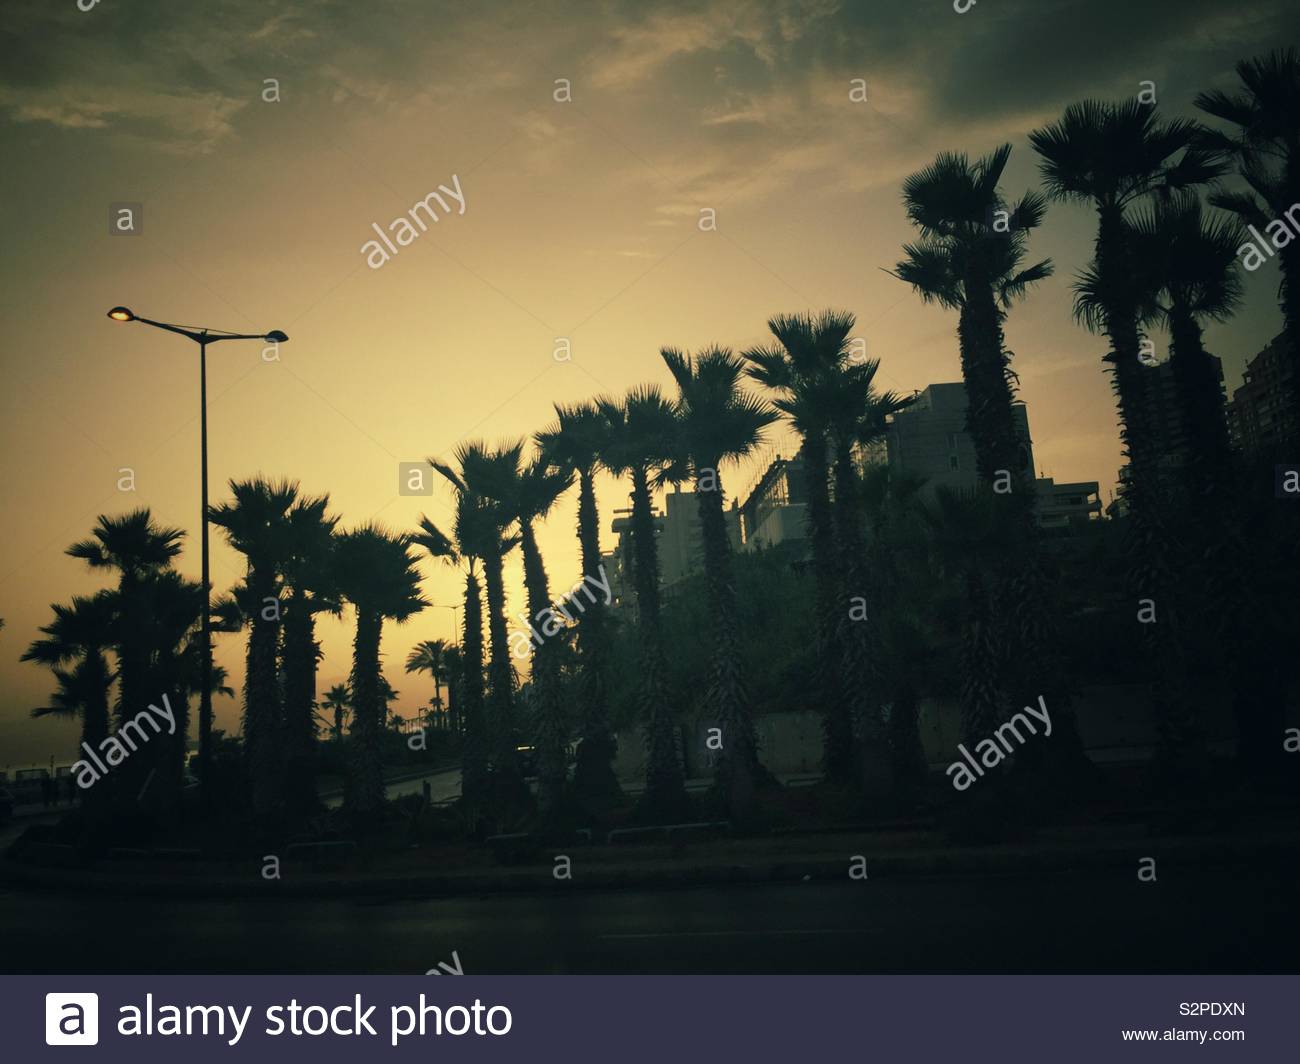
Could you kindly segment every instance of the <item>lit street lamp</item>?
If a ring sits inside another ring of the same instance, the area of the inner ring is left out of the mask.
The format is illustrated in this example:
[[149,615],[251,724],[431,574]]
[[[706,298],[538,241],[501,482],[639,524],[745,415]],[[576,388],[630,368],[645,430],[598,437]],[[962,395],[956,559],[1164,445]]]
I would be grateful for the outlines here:
[[274,330],[264,334],[239,334],[207,329],[193,329],[140,317],[126,307],[118,306],[108,311],[108,317],[119,322],[138,322],[184,336],[198,344],[200,353],[201,485],[201,579],[203,594],[200,647],[201,661],[199,727],[199,755],[201,779],[205,801],[211,797],[210,754],[212,721],[211,676],[212,665],[209,555],[208,480],[206,392],[206,349],[209,344],[226,340],[258,340],[275,343],[285,342],[289,338],[282,331]]

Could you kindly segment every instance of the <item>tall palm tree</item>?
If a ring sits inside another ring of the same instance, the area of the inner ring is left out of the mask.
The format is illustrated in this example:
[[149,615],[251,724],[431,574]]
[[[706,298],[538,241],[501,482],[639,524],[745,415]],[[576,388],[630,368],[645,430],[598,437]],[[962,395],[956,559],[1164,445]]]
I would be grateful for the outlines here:
[[251,608],[244,680],[244,738],[252,784],[253,811],[259,816],[272,815],[282,803],[284,766],[282,741],[283,717],[278,668],[282,582],[282,572],[292,549],[288,515],[298,500],[298,485],[286,480],[276,482],[260,476],[247,480],[231,480],[229,489],[235,500],[209,508],[208,519],[225,532],[227,542],[244,557],[248,565],[244,580],[247,603]]
[[674,407],[654,384],[632,388],[620,403],[610,399],[598,399],[598,406],[610,429],[601,462],[615,476],[630,475],[632,482],[632,573],[636,596],[641,672],[638,692],[642,717],[646,727],[648,752],[643,811],[650,818],[673,817],[688,808],[681,760],[668,693],[666,666],[660,615],[660,577],[651,486],[654,480],[680,457],[676,444],[677,422]]
[[413,543],[410,537],[390,532],[372,522],[338,536],[335,551],[335,571],[340,593],[356,610],[351,687],[354,715],[349,776],[345,804],[352,813],[368,817],[381,810],[384,800],[380,738],[386,710],[380,662],[380,647],[384,620],[401,623],[428,605],[419,592],[420,576],[410,549]]
[[[1153,107],[1135,100],[1111,104],[1091,100],[1069,106],[1060,121],[1030,133],[1030,141],[1042,158],[1039,166],[1050,197],[1093,205],[1098,217],[1094,259],[1088,272],[1077,284],[1076,316],[1110,339],[1111,350],[1104,358],[1111,368],[1129,477],[1121,486],[1129,505],[1128,544],[1131,558],[1130,587],[1136,598],[1153,600],[1173,594],[1175,537],[1162,513],[1159,457],[1145,393],[1144,367],[1140,361],[1141,270],[1126,214],[1147,196],[1167,197],[1219,177],[1226,167],[1220,155],[1206,144],[1204,131],[1186,119],[1161,123]],[[1174,626],[1167,617],[1166,624],[1142,625],[1149,658],[1163,663],[1160,672],[1167,680],[1151,688],[1165,739],[1163,761],[1180,776],[1196,743],[1190,700],[1180,696],[1168,680],[1185,675],[1185,654]],[[1097,311],[1089,315],[1083,296],[1091,290]]]
[[504,559],[520,540],[509,532],[513,519],[506,508],[492,500],[492,492],[517,469],[522,449],[522,441],[492,449],[479,440],[461,444],[454,453],[456,466],[430,459],[430,464],[451,483],[458,497],[462,495],[478,500],[476,517],[487,533],[478,540],[479,558],[483,565],[489,642],[487,716],[493,789],[500,801],[510,806],[525,798],[526,790],[517,751],[517,734],[514,716],[515,674],[510,655],[503,573]]
[[337,742],[342,740],[345,719],[351,705],[351,697],[347,683],[340,683],[332,686],[328,689],[322,702],[322,708],[331,713],[333,722],[332,727],[333,738]]
[[[547,628],[542,619],[551,610],[552,600],[544,562],[536,540],[534,523],[545,518],[563,492],[571,486],[573,475],[538,456],[524,466],[499,463],[495,468],[501,479],[487,487],[491,498],[516,524],[521,549],[530,622]],[[538,752],[539,801],[543,817],[554,818],[559,809],[567,777],[567,748],[570,731],[565,703],[560,642],[544,635],[533,653],[531,682],[532,686],[533,729]],[[520,450],[511,447],[502,453],[517,460]]]
[[[1294,47],[1238,62],[1236,69],[1243,91],[1232,94],[1217,89],[1199,94],[1195,100],[1197,108],[1236,127],[1230,136],[1211,137],[1211,142],[1233,154],[1248,192],[1220,190],[1211,196],[1211,203],[1236,213],[1243,221],[1273,236],[1285,215],[1295,225],[1294,214],[1287,214],[1300,200],[1300,53]],[[1300,435],[1300,240],[1293,236],[1277,251],[1281,274],[1279,294],[1292,369],[1292,432]]]
[[139,509],[120,517],[99,516],[91,538],[71,545],[65,553],[86,562],[91,568],[113,570],[118,574],[115,603],[117,615],[127,621],[114,626],[113,648],[118,660],[118,716],[134,715],[147,705],[151,697],[157,697],[157,692],[150,692],[148,674],[150,669],[151,651],[143,628],[132,621],[147,616],[145,583],[148,577],[167,568],[181,551],[182,530],[155,524],[148,509]]
[[831,378],[834,384],[827,407],[834,475],[834,518],[841,574],[839,607],[837,614],[843,696],[850,716],[861,732],[860,779],[868,795],[881,799],[893,790],[891,757],[882,712],[885,695],[879,664],[877,621],[868,613],[865,617],[854,608],[853,598],[872,600],[874,575],[867,568],[867,544],[865,536],[863,498],[857,457],[861,448],[872,449],[884,439],[889,418],[911,405],[914,399],[889,392],[877,393],[874,382],[880,366],[878,358],[843,366]]
[[1032,285],[1053,273],[1050,259],[1020,268],[1027,251],[1027,233],[1041,224],[1046,206],[1043,196],[1029,191],[1015,204],[1006,203],[998,187],[1012,150],[1007,143],[972,164],[964,154],[943,153],[928,167],[907,177],[902,190],[908,217],[921,233],[920,243],[904,245],[905,259],[896,265],[894,275],[911,284],[926,302],[934,301],[959,311],[958,334],[962,372],[967,394],[967,426],[976,450],[979,475],[991,483],[1001,470],[1007,472],[1017,493],[1033,493],[1032,475],[1025,477],[1024,444],[1014,422],[1010,353],[1005,350],[1003,323],[1009,306]]
[[420,518],[421,533],[413,540],[434,558],[456,565],[464,563],[465,585],[460,657],[461,673],[460,722],[463,733],[461,783],[462,799],[476,811],[486,798],[490,741],[484,694],[484,659],[482,613],[482,588],[477,569],[478,561],[496,534],[495,520],[487,503],[467,490],[457,488],[455,504],[454,540],[443,533],[425,517]]
[[1040,169],[1050,197],[1093,205],[1099,218],[1093,271],[1100,310],[1097,323],[1110,339],[1111,351],[1104,359],[1111,365],[1121,424],[1121,435],[1131,467],[1131,479],[1126,488],[1133,513],[1139,524],[1149,516],[1154,501],[1156,470],[1155,439],[1147,418],[1139,353],[1139,302],[1136,290],[1137,273],[1129,231],[1125,223],[1126,211],[1146,196],[1191,188],[1219,176],[1225,168],[1220,158],[1202,146],[1201,132],[1194,122],[1178,119],[1162,124],[1154,107],[1133,99],[1119,104],[1090,100],[1069,106],[1060,121],[1030,133],[1031,144],[1042,157]]
[[[621,792],[613,767],[615,745],[609,719],[609,621],[604,600],[597,598],[578,616],[581,741],[574,770],[574,790],[585,799],[599,801],[617,796]],[[557,469],[576,476],[579,483],[578,527],[583,577],[591,584],[602,583],[598,509],[594,487],[595,476],[608,441],[609,425],[595,402],[570,405],[556,404],[557,423],[535,435],[536,441],[548,461]]]
[[1231,456],[1221,380],[1203,343],[1203,321],[1226,321],[1240,305],[1243,287],[1237,267],[1236,251],[1245,238],[1241,227],[1232,221],[1207,218],[1195,194],[1183,194],[1136,215],[1131,226],[1135,258],[1144,274],[1139,287],[1147,317],[1167,324],[1171,339],[1170,353],[1187,431],[1192,473],[1202,481],[1202,493],[1221,485]]
[[841,676],[840,615],[842,596],[842,575],[832,513],[829,410],[835,401],[840,372],[848,361],[848,339],[856,321],[851,314],[827,311],[815,317],[809,314],[783,315],[769,319],[768,326],[778,344],[745,351],[749,377],[779,394],[773,405],[786,414],[801,439],[801,460],[807,504],[807,535],[812,554],[815,589],[817,670],[811,686],[814,701],[823,712],[823,768],[827,778],[842,784],[855,780],[852,722]]
[[693,480],[699,515],[712,635],[711,675],[706,699],[721,727],[723,748],[716,773],[720,791],[726,795],[733,818],[738,821],[749,814],[756,777],[761,773],[749,696],[744,680],[735,587],[732,575],[731,546],[726,523],[721,467],[751,455],[762,441],[764,430],[778,419],[779,413],[765,402],[743,392],[739,385],[745,366],[729,349],[713,346],[693,356],[667,347],[660,352],[677,386],[676,411],[683,472]]
[[321,654],[315,635],[315,615],[324,612],[339,615],[341,607],[333,572],[333,536],[339,518],[327,514],[328,496],[299,497],[286,516],[287,549],[280,568],[287,597],[284,608],[281,653],[283,677],[283,735],[285,758],[285,786],[288,809],[303,816],[316,808],[315,767],[316,729],[316,673]]

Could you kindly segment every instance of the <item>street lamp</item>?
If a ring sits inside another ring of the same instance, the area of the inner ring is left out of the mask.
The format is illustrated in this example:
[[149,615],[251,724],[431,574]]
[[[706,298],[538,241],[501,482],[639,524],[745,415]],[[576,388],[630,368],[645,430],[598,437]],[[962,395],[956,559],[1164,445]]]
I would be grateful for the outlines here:
[[462,607],[458,605],[430,604],[435,608],[445,608],[453,611],[453,620],[455,631],[456,641],[456,645],[459,646],[461,641],[461,634],[458,612]]
[[265,342],[280,343],[289,340],[284,332],[276,330],[263,334],[240,334],[208,329],[194,329],[140,317],[124,306],[116,306],[107,312],[108,318],[120,322],[138,322],[186,337],[199,345],[200,355],[201,485],[201,579],[203,594],[200,647],[201,659],[199,729],[199,757],[202,783],[205,800],[211,797],[210,755],[212,722],[211,673],[212,666],[209,553],[207,426],[206,401],[206,349],[209,344],[225,340],[260,340]]

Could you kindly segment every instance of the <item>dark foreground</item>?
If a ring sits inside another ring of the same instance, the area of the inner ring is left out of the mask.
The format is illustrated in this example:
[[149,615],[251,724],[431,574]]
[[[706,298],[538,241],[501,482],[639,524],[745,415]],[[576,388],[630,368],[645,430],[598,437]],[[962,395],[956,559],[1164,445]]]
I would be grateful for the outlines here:
[[12,973],[423,973],[456,954],[465,974],[546,973],[1287,972],[1300,972],[1300,920],[1293,909],[1298,879],[1290,872],[1182,868],[1149,885],[1119,871],[1091,871],[1026,881],[992,877],[708,887],[663,891],[579,892],[562,895],[375,901],[326,900],[195,902],[0,893],[0,967]]

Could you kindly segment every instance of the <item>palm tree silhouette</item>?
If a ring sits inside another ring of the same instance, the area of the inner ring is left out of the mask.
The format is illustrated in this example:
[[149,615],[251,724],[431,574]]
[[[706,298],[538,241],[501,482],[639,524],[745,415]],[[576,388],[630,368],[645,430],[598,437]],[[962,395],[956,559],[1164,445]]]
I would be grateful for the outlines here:
[[149,576],[165,569],[180,552],[184,532],[180,529],[156,525],[148,509],[139,509],[120,517],[100,516],[90,538],[73,544],[64,553],[86,562],[92,569],[111,569],[118,573],[115,604],[117,617],[129,619],[114,626],[113,648],[118,660],[118,716],[133,715],[143,709],[158,692],[151,693],[148,685],[151,651],[142,628],[130,620],[147,616],[145,582]]
[[832,514],[829,455],[829,411],[838,382],[838,372],[848,358],[847,342],[855,321],[853,315],[827,311],[816,317],[806,314],[773,316],[767,323],[778,344],[746,350],[744,357],[750,364],[747,373],[752,379],[779,394],[773,405],[786,414],[801,439],[801,456],[805,482],[807,535],[814,562],[817,672],[810,687],[813,703],[821,706],[823,717],[823,767],[827,778],[844,784],[855,779],[852,724],[840,674],[839,614],[842,597],[841,575]]
[[442,692],[442,684],[446,676],[446,664],[445,657],[448,646],[443,639],[421,641],[409,652],[405,665],[405,672],[410,673],[428,673],[435,682],[435,693],[433,704],[440,709],[443,705]]
[[[598,596],[579,617],[578,632],[581,736],[573,779],[575,793],[590,801],[605,802],[621,793],[613,765],[615,745],[609,719],[609,621],[604,600]],[[557,422],[534,436],[546,459],[557,469],[576,475],[579,483],[578,529],[584,579],[591,585],[602,584],[598,510],[593,481],[609,437],[609,425],[595,402],[572,405],[555,404]]]
[[1192,122],[1179,119],[1161,124],[1153,107],[1134,100],[1112,104],[1090,100],[1069,106],[1060,121],[1030,133],[1030,141],[1041,156],[1040,170],[1052,198],[1084,202],[1096,208],[1098,223],[1093,272],[1098,309],[1094,325],[1106,333],[1113,349],[1105,358],[1112,368],[1122,433],[1133,475],[1127,489],[1134,516],[1140,522],[1149,516],[1156,485],[1155,439],[1144,403],[1142,366],[1138,359],[1140,344],[1137,269],[1125,216],[1129,208],[1146,196],[1191,188],[1219,176],[1225,168],[1219,157],[1203,147],[1202,131]]
[[407,536],[391,533],[373,522],[337,536],[335,550],[335,573],[340,594],[355,607],[356,617],[351,682],[353,717],[350,769],[345,792],[345,805],[354,815],[372,816],[382,808],[385,793],[382,775],[381,732],[386,719],[385,684],[380,669],[380,647],[384,620],[403,622],[428,605],[419,592],[420,576],[410,551],[413,541]]
[[490,738],[487,724],[484,691],[484,663],[482,609],[482,589],[477,570],[478,560],[496,533],[494,520],[487,501],[458,486],[455,490],[455,510],[454,541],[423,516],[420,522],[421,534],[415,536],[413,542],[422,547],[434,558],[465,567],[465,588],[460,657],[461,675],[460,722],[464,736],[461,752],[461,794],[465,803],[476,811],[486,798]]
[[[1196,96],[1196,107],[1237,127],[1231,136],[1210,134],[1209,142],[1234,154],[1240,175],[1250,189],[1244,192],[1216,191],[1209,199],[1213,205],[1232,211],[1245,222],[1263,230],[1279,225],[1284,214],[1295,226],[1295,215],[1286,213],[1300,202],[1300,141],[1295,133],[1300,126],[1300,54],[1294,47],[1239,62],[1235,68],[1244,91],[1234,94],[1215,89]],[[1294,235],[1277,251],[1281,273],[1279,293],[1292,370],[1292,435],[1300,435],[1300,237]]]
[[341,741],[343,736],[344,723],[351,704],[351,696],[347,684],[341,683],[330,686],[321,704],[323,709],[331,713],[333,722],[332,727],[333,737],[336,742]]
[[[554,467],[540,455],[521,467],[518,463],[521,447],[502,449],[503,460],[494,467],[499,480],[487,486],[492,499],[516,524],[522,555],[530,621],[541,629],[542,639],[534,651],[531,678],[532,689],[533,729],[538,752],[539,802],[544,818],[553,819],[559,810],[567,777],[567,747],[570,729],[566,710],[562,676],[561,644],[556,636],[559,623],[551,610],[552,600],[544,562],[537,544],[534,523],[546,517],[559,497],[572,485],[572,473]],[[556,624],[555,631],[546,631],[551,626],[543,620],[544,615]],[[512,458],[516,463],[512,470],[508,463]]]
[[333,535],[339,519],[327,514],[328,496],[299,498],[287,515],[287,551],[282,563],[283,588],[288,594],[284,609],[281,660],[283,679],[283,735],[286,760],[285,787],[288,808],[296,814],[308,814],[317,804],[315,781],[316,719],[316,671],[322,653],[315,637],[315,614],[322,613],[340,614],[341,605],[333,574]]
[[1047,208],[1043,196],[1029,191],[1016,204],[1007,204],[998,187],[1012,149],[1008,143],[972,164],[964,154],[942,153],[930,166],[907,177],[902,189],[908,218],[921,230],[921,242],[904,246],[905,259],[897,264],[893,274],[912,285],[924,301],[959,310],[958,334],[963,378],[967,394],[967,426],[975,447],[979,475],[991,483],[1001,470],[1009,473],[1016,491],[1033,495],[1032,472],[1026,477],[1022,440],[1014,422],[1010,353],[1005,350],[1003,323],[1009,306],[1033,284],[1051,275],[1053,266],[1048,259],[1022,269],[1028,231],[1039,226]]
[[[91,751],[98,751],[100,742],[107,737],[109,730],[110,689],[114,676],[105,653],[111,647],[116,607],[113,593],[102,591],[90,597],[74,597],[69,605],[53,604],[54,620],[40,629],[45,636],[34,641],[20,659],[49,666],[59,685],[49,705],[32,710],[33,718],[47,715],[78,716],[82,724],[81,740]],[[112,784],[98,781],[102,786],[90,788],[84,799],[93,808],[101,808]],[[60,668],[70,662],[76,663],[70,672]]]
[[643,385],[630,390],[621,403],[605,397],[596,401],[609,426],[609,435],[601,461],[615,476],[631,475],[633,489],[631,522],[632,570],[636,599],[641,672],[638,692],[642,717],[646,727],[648,752],[643,810],[651,818],[678,816],[688,808],[681,760],[668,693],[660,613],[660,576],[651,490],[651,483],[680,456],[676,441],[677,423],[674,407],[655,385]]
[[751,455],[763,440],[763,430],[779,419],[779,413],[763,401],[744,393],[739,386],[745,364],[728,349],[714,346],[692,355],[667,347],[660,352],[678,388],[676,411],[682,460],[669,474],[693,479],[699,515],[712,635],[711,676],[706,699],[710,710],[715,711],[722,733],[723,750],[717,766],[717,783],[730,808],[733,819],[740,822],[749,814],[756,777],[761,773],[749,697],[744,678],[730,542],[725,518],[721,466]]
[[284,764],[282,740],[283,711],[278,673],[278,653],[281,637],[282,573],[293,546],[288,516],[298,501],[298,484],[288,481],[273,482],[261,476],[228,484],[235,501],[210,507],[209,520],[224,531],[229,544],[246,557],[247,568],[243,591],[250,627],[246,656],[244,733],[252,785],[252,803],[255,815],[270,816],[283,801]]
[[510,805],[525,799],[526,790],[519,762],[514,707],[515,673],[511,663],[503,575],[503,560],[519,541],[518,536],[507,533],[514,519],[492,496],[494,489],[509,480],[512,470],[517,469],[522,449],[521,441],[492,450],[479,440],[461,444],[453,454],[457,467],[431,460],[432,466],[450,482],[456,492],[481,500],[481,508],[477,516],[485,532],[478,544],[484,574],[489,642],[487,716],[492,782],[499,801]]

